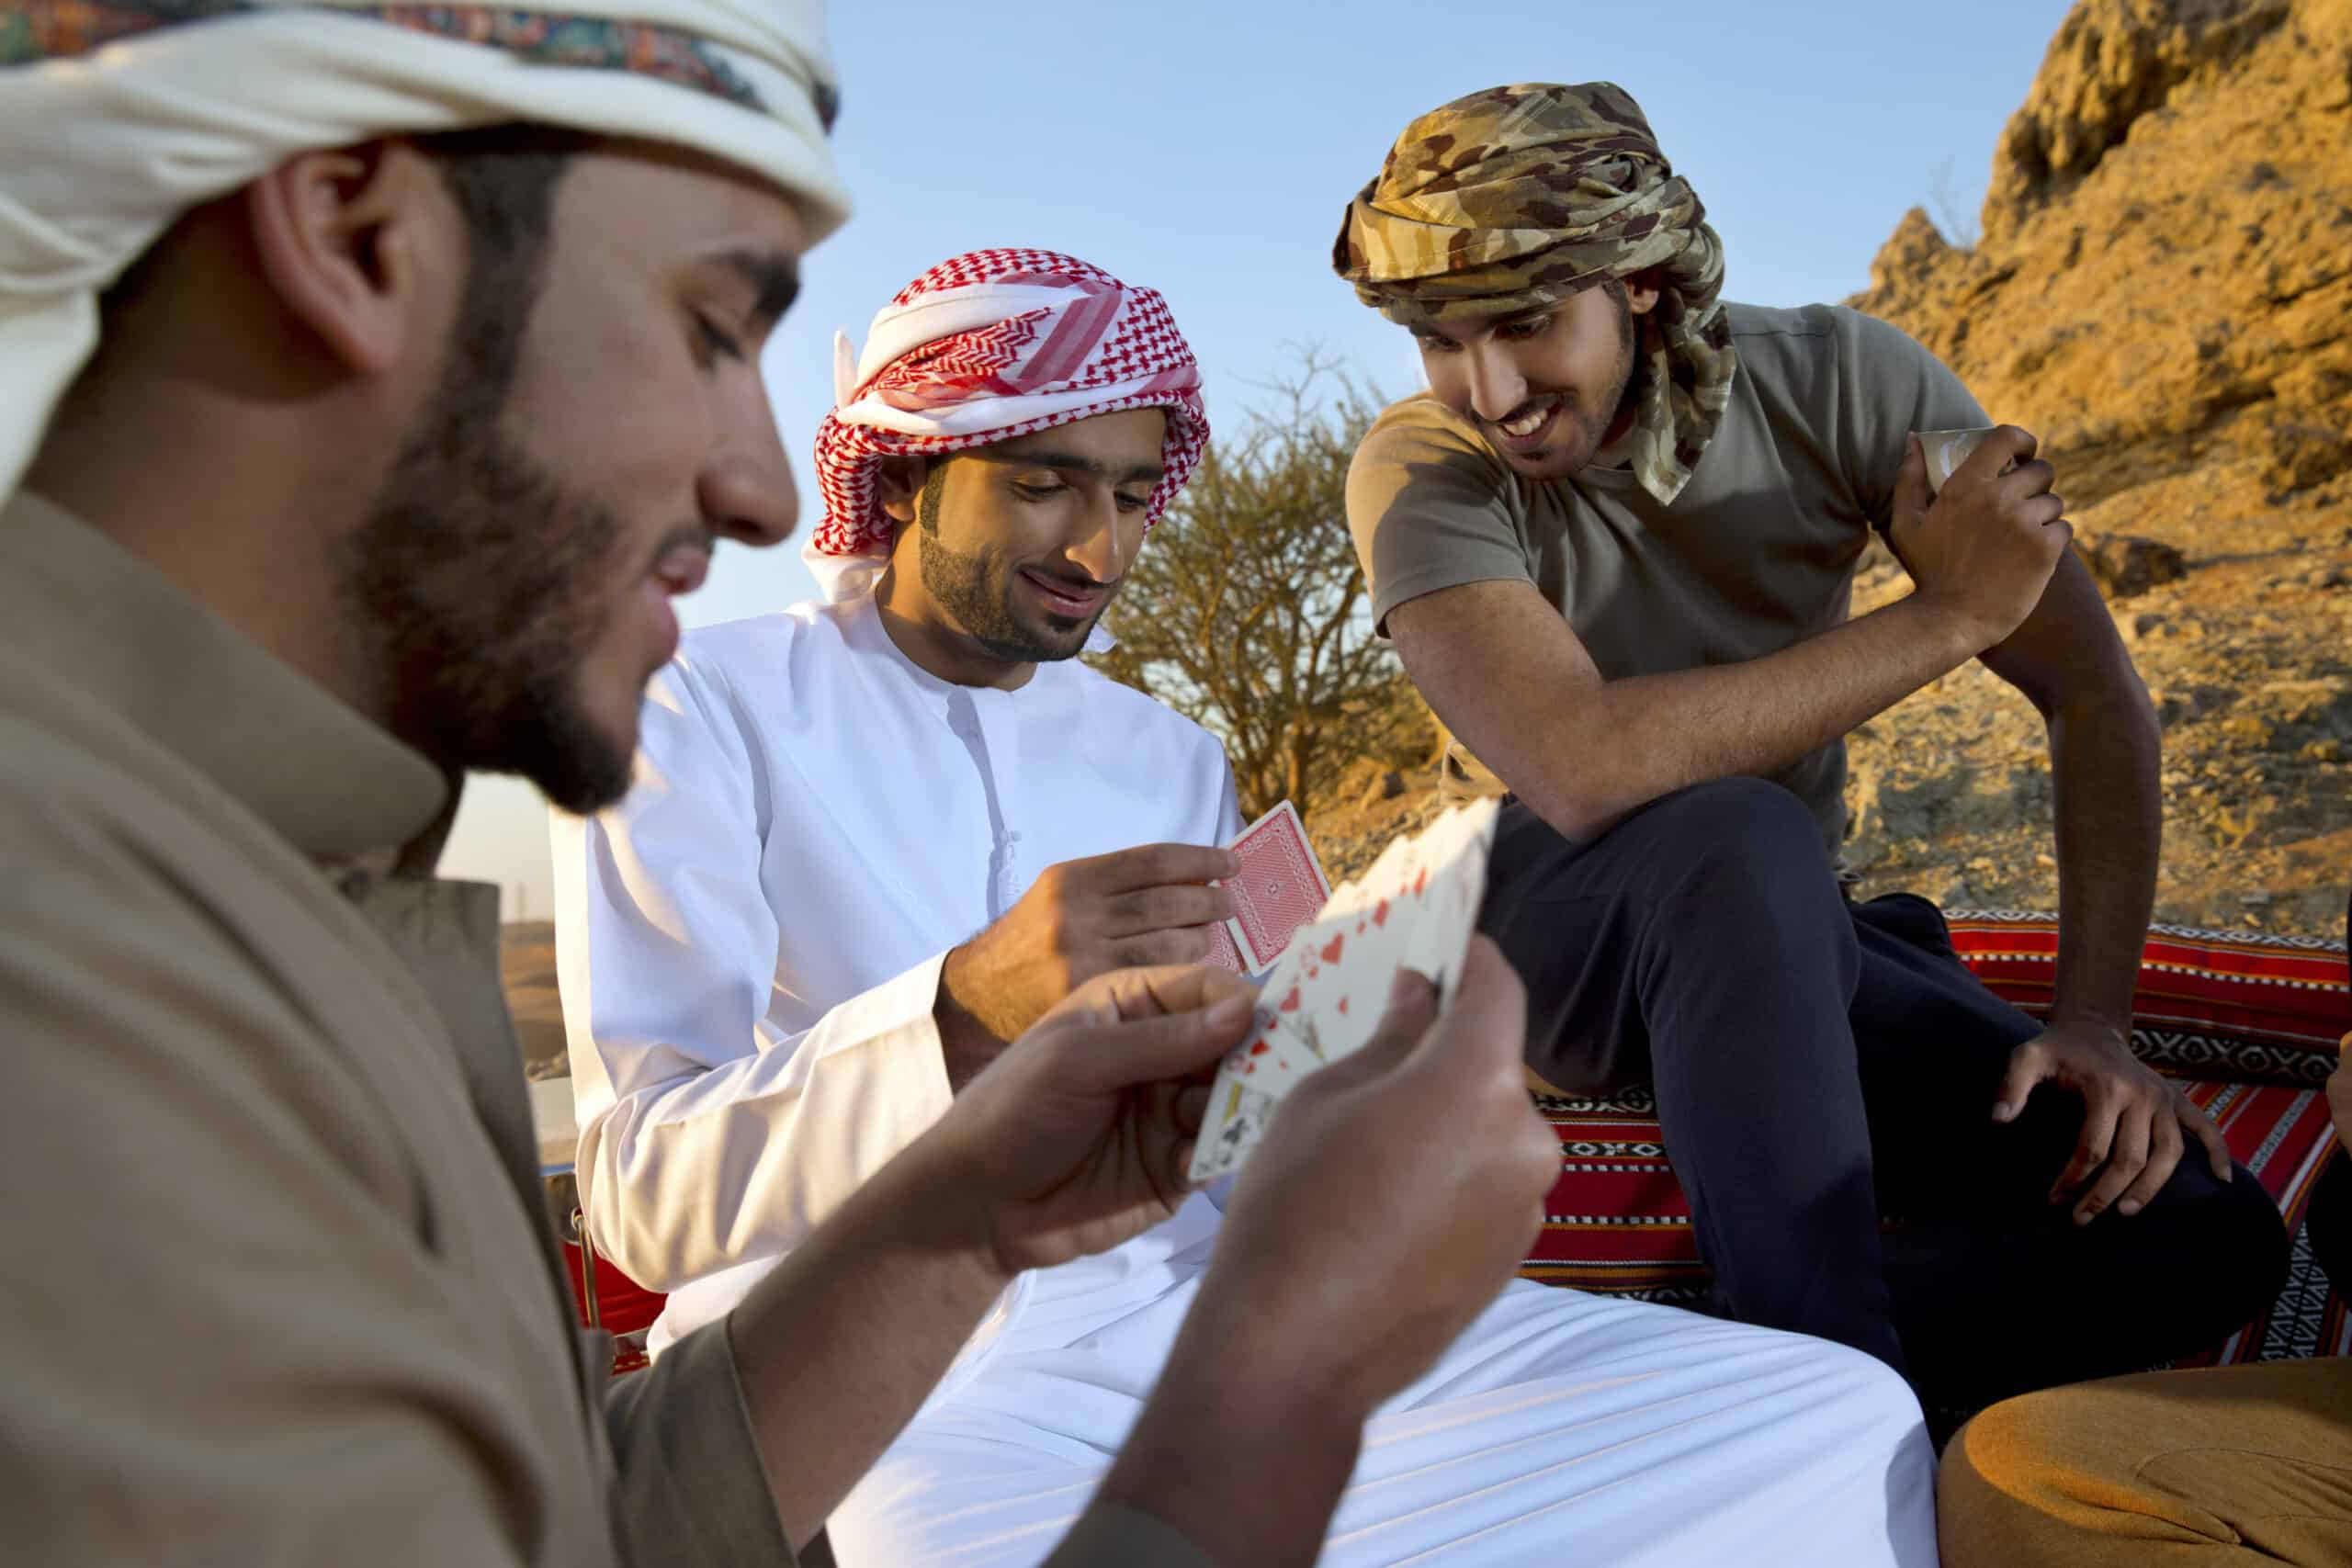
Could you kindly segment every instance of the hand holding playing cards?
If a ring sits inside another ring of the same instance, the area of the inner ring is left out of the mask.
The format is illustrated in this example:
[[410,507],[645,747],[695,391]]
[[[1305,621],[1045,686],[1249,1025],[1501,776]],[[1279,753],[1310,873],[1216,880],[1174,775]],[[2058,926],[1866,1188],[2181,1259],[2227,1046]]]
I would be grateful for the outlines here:
[[1216,1260],[1198,1311],[1238,1309],[1241,1319],[1223,1333],[1298,1339],[1280,1353],[1285,1375],[1366,1414],[1422,1372],[1512,1275],[1542,1223],[1542,1201],[1559,1172],[1558,1141],[1530,1102],[1523,1074],[1524,988],[1492,942],[1478,936],[1470,942],[1451,1006],[1439,1017],[1430,983],[1409,970],[1397,972],[1384,1021],[1360,1051],[1306,1077],[1285,1098],[1228,1202]]
[[1107,1250],[1170,1216],[1190,1190],[1185,1174],[1206,1096],[1206,1074],[1248,1028],[1256,992],[1248,983],[1223,971],[1194,967],[1121,971],[1082,984],[979,1074],[918,1147],[941,1174],[935,1184],[944,1201],[974,1206],[973,1233],[1006,1276]]
[[1184,1176],[1211,1067],[1246,1031],[1255,993],[1239,977],[1206,968],[1118,974],[1086,984],[998,1057],[927,1131],[862,1184],[736,1308],[729,1333],[746,1404],[779,1513],[794,1543],[808,1540],[931,1393],[1012,1275],[1113,1247],[1169,1216],[1189,1190]]
[[1887,541],[1917,585],[1918,601],[1955,615],[1969,627],[1979,651],[2007,638],[2034,610],[2072,537],[2062,498],[2052,491],[2055,469],[2034,457],[2038,444],[2031,433],[2005,424],[1985,436],[1930,502],[1926,461],[1917,436],[1910,436],[1896,484]]
[[1158,843],[1051,866],[1003,917],[947,955],[935,1009],[953,1085],[959,1087],[1001,1050],[1087,981],[1119,969],[1197,963],[1210,955],[1215,927],[1232,911],[1227,894],[1206,884],[1231,874],[1234,859],[1224,849]]
[[1311,1562],[1359,1448],[1363,1424],[1378,1406],[1422,1374],[1508,1281],[1541,1224],[1541,1201],[1559,1168],[1557,1140],[1532,1109],[1521,1078],[1525,992],[1498,949],[1483,936],[1471,942],[1450,1005],[1440,1018],[1429,982],[1401,972],[1384,1021],[1359,1052],[1309,1077],[1286,1097],[1228,1202],[1217,1252],[1153,1398],[1100,1495],[1165,1519],[1218,1562]]

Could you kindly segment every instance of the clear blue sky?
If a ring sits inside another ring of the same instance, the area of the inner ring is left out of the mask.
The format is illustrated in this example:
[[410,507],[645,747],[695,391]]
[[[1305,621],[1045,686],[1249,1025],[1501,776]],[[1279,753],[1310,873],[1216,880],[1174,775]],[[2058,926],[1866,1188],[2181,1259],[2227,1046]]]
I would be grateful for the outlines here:
[[[1340,213],[1409,118],[1459,95],[1506,82],[1614,80],[1637,97],[1677,170],[1692,181],[1726,247],[1728,297],[1776,306],[1840,299],[1866,285],[1869,262],[1907,207],[1931,204],[1940,171],[1972,222],[2001,127],[2023,97],[2067,6],[2063,0],[1986,0],[1957,10],[1875,0],[1826,0],[1801,10],[1707,0],[1666,6],[1292,0],[1033,0],[999,7],[912,0],[837,0],[831,12],[845,101],[835,140],[856,215],[804,262],[805,289],[763,363],[812,527],[808,452],[830,400],[831,334],[844,327],[857,342],[881,302],[938,260],[970,248],[1025,244],[1067,251],[1163,293],[1204,365],[1212,422],[1234,420],[1299,344],[1317,344],[1393,397],[1418,389],[1420,371],[1404,333],[1358,305],[1327,263]],[[514,780],[475,781],[443,870],[506,886],[508,915],[550,910],[544,808]],[[689,626],[758,615],[809,596],[796,542],[763,555],[723,547],[708,586],[681,606]]]

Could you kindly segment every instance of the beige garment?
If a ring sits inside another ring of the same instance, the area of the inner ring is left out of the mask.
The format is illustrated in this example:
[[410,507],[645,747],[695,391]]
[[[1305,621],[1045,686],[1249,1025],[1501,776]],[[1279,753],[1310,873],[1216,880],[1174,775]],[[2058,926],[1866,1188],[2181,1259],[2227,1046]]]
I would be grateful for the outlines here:
[[[1561,610],[1607,680],[1751,660],[1830,630],[1848,617],[1852,576],[1872,525],[1883,525],[1909,431],[1988,423],[1950,370],[1895,327],[1838,307],[1773,310],[1734,303],[1725,307],[1739,366],[1720,425],[1674,502],[1661,505],[1626,468],[1592,467],[1565,480],[1535,481],[1514,475],[1474,427],[1425,393],[1387,409],[1359,447],[1348,480],[1348,516],[1381,622],[1398,603],[1482,580],[1529,581]],[[1812,808],[1833,855],[1845,838],[1843,741],[1813,752],[1776,777]]]
[[102,536],[38,499],[19,495],[0,515],[0,1031],[16,1067],[0,1106],[0,1168],[15,1214],[0,1317],[0,1507],[11,1563],[440,1563],[790,1562],[757,1458],[721,1324],[605,1394],[605,1343],[577,1332],[541,1200],[520,1063],[498,987],[496,889],[427,875],[450,792],[435,768],[242,637]]
[[1966,1426],[1947,1450],[1940,1472],[1939,1532],[1945,1568],[2225,1568],[2283,1563],[2301,1568],[2339,1568],[2352,1562],[2352,1359],[2333,1357],[2199,1371],[2151,1373],[2044,1391],[1996,1404]]

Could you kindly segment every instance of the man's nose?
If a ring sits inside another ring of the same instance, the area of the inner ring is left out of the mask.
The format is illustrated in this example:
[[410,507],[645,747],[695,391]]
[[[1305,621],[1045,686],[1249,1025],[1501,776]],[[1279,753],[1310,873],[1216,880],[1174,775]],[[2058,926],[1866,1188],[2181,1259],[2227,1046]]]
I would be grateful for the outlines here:
[[757,547],[780,544],[792,535],[798,517],[798,495],[790,462],[778,435],[764,388],[754,377],[757,392],[730,400],[729,416],[699,476],[697,497],[704,517],[718,536]]
[[1117,581],[1126,570],[1129,543],[1122,537],[1122,525],[1125,519],[1114,496],[1106,496],[1086,507],[1079,536],[1066,550],[1067,557],[1097,582],[1108,583]]
[[1498,423],[1515,411],[1525,398],[1526,385],[1510,355],[1491,343],[1475,344],[1465,350],[1472,412],[1487,423]]

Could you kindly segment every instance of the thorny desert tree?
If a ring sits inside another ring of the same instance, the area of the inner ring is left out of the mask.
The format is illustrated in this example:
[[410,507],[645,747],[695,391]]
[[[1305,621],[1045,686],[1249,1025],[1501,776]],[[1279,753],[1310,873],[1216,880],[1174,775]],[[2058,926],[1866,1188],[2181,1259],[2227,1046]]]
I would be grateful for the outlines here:
[[1370,400],[1310,353],[1293,379],[1273,386],[1272,404],[1243,416],[1237,430],[1222,429],[1177,504],[1150,535],[1111,614],[1119,646],[1101,660],[1105,671],[1152,694],[1223,739],[1247,818],[1287,797],[1305,814],[1329,804],[1341,774],[1360,758],[1413,750],[1426,719],[1387,645],[1374,635],[1366,587],[1345,522],[1344,488],[1350,459],[1375,411]]

